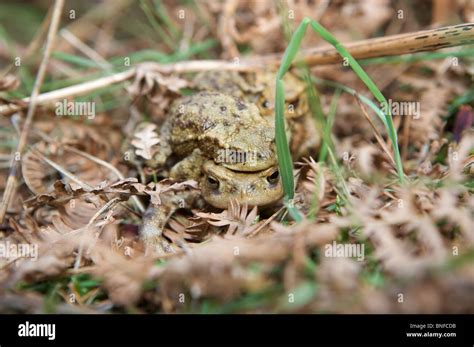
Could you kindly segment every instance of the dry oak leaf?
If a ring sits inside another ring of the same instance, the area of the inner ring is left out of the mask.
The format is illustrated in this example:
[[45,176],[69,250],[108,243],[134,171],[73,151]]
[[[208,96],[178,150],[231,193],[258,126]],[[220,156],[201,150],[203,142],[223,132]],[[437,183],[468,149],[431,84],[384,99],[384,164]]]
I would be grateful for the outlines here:
[[87,193],[83,188],[74,189],[71,185],[60,180],[56,180],[53,186],[53,190],[47,193],[39,194],[23,202],[26,207],[34,207],[46,205],[55,206],[62,206],[68,203],[72,199],[76,198],[83,195]]
[[144,63],[142,68],[137,68],[135,79],[131,86],[126,89],[133,96],[138,96],[145,95],[152,98],[154,102],[159,103],[163,96],[169,92],[176,94],[179,94],[180,89],[187,87],[190,82],[175,76],[170,76],[164,75],[156,71],[150,71]]
[[160,142],[160,140],[156,131],[156,124],[148,124],[142,129],[134,134],[135,139],[130,142],[136,148],[135,153],[139,156],[147,160],[151,160],[156,149],[156,145]]
[[181,182],[170,184],[172,181],[168,179],[165,179],[155,184],[151,183],[147,188],[151,188],[150,190],[146,189],[145,193],[149,195],[151,199],[151,203],[156,206],[162,205],[161,194],[169,192],[177,192],[184,191],[188,189],[193,190],[199,189],[196,181],[192,180],[188,180]]

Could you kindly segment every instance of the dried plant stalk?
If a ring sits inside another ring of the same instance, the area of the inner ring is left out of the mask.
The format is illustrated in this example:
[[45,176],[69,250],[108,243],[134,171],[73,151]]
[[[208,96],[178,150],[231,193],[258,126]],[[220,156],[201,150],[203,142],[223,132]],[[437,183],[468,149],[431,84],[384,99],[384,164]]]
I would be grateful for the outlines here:
[[[469,44],[474,44],[474,23],[464,23],[462,24],[435,29],[420,31],[412,33],[394,35],[385,37],[363,40],[357,42],[344,44],[343,45],[354,58],[360,59],[399,55],[430,51],[445,48]],[[303,61],[310,66],[329,64],[340,62],[342,59],[334,48],[330,47],[321,48],[317,48],[307,49],[302,51],[301,57],[297,62]],[[277,64],[281,58],[281,55],[275,55],[268,57],[261,58],[266,64]]]

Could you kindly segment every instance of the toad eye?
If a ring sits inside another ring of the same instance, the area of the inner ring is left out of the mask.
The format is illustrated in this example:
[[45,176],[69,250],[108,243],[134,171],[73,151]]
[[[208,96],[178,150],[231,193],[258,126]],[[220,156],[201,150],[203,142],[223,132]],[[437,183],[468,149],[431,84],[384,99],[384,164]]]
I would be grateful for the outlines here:
[[274,171],[268,177],[267,175],[267,180],[269,183],[273,185],[277,183],[279,178],[279,173],[278,169]]
[[207,177],[207,182],[210,188],[213,189],[217,190],[219,187],[219,181],[216,179],[210,176]]
[[269,101],[265,99],[261,104],[262,107],[265,108],[269,108],[270,106],[270,105]]

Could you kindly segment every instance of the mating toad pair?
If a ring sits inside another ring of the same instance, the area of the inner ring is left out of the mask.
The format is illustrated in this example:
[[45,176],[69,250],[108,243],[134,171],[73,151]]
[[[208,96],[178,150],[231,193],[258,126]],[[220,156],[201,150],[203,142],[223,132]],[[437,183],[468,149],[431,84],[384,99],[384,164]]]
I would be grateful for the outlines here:
[[[274,92],[275,74],[270,72],[240,74],[233,72],[206,72],[197,75],[193,81],[198,92],[189,96],[182,97],[175,101],[168,116],[161,127],[159,148],[154,157],[149,163],[156,168],[169,167],[169,178],[178,181],[193,179],[199,183],[202,200],[216,208],[225,209],[232,199],[240,203],[255,206],[265,206],[273,204],[282,198],[283,193],[275,147]],[[288,73],[285,78],[287,135],[291,140],[291,151],[296,158],[319,145],[319,139],[315,130],[314,121],[309,115],[305,94],[305,83]],[[166,206],[158,206],[148,210],[142,230],[142,237],[148,246],[158,247],[162,243],[161,234],[166,220],[174,209]]]

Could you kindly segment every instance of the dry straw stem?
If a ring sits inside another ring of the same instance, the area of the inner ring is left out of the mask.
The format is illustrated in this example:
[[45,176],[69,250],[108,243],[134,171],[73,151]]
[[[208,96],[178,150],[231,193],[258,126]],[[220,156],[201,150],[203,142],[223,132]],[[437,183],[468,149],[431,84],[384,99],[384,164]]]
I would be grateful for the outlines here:
[[[404,34],[395,35],[358,41],[353,43],[343,43],[343,45],[355,59],[362,59],[415,53],[429,51],[468,44],[474,44],[474,23],[464,23],[462,24]],[[331,47],[319,47],[315,48],[303,50],[300,59],[293,64],[303,61],[310,66],[329,64],[336,63],[342,61],[341,57],[335,49]],[[278,64],[282,55],[275,55],[261,58],[268,64]]]
[[[43,105],[66,98],[84,94],[132,79],[139,70],[169,74],[176,73],[196,72],[210,70],[226,70],[243,71],[256,70],[266,67],[278,67],[282,54],[276,54],[266,56],[243,59],[233,62],[221,60],[198,60],[179,62],[165,65],[152,62],[145,62],[125,71],[90,81],[45,93],[38,96],[36,104]],[[465,23],[457,25],[405,34],[395,35],[344,44],[351,55],[356,59],[371,58],[407,54],[428,51],[474,43],[474,23]],[[320,47],[302,51],[301,57],[295,61],[293,65],[304,60],[309,66],[338,63],[342,59],[336,50],[331,47]],[[22,100],[25,104],[14,104],[0,105],[0,114],[9,114],[21,110],[30,101],[30,97]]]
[[[47,38],[44,54],[38,71],[29,102],[29,106],[26,118],[15,153],[22,153],[26,144],[29,130],[32,123],[37,103],[37,98],[46,73],[47,65],[54,43],[58,29],[62,11],[64,4],[64,0],[56,0],[54,4],[53,12]],[[15,156],[13,156],[9,176],[6,185],[0,209],[0,223],[3,223],[4,217],[10,202],[15,192],[17,177],[16,177],[18,169],[19,161],[15,160]]]

